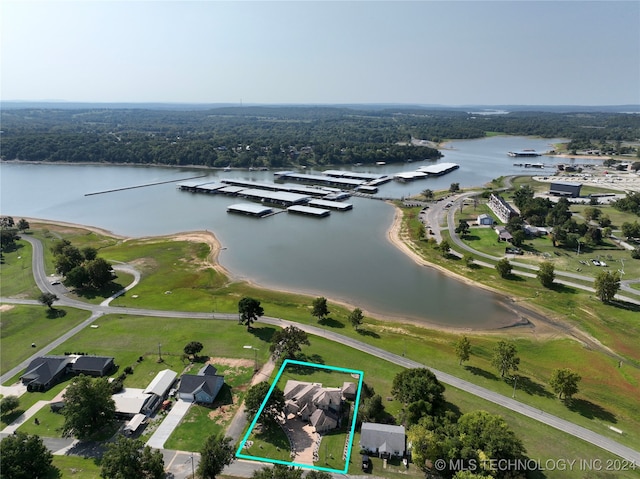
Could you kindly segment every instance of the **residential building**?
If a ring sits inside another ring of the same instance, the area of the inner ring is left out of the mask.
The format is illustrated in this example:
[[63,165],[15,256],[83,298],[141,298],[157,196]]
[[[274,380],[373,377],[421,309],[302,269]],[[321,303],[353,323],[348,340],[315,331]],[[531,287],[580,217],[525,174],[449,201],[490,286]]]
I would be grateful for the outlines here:
[[405,430],[404,426],[399,426],[383,424],[363,422],[361,428],[360,443],[360,447],[372,455],[374,454],[383,457],[388,457],[392,456],[401,457],[405,455],[406,449],[406,443]]
[[201,368],[197,374],[184,374],[180,379],[178,391],[179,398],[186,401],[208,404],[212,404],[224,384],[224,377],[217,374],[216,368],[210,364],[207,364]]
[[499,195],[491,193],[489,200],[488,205],[491,210],[503,223],[507,223],[511,217],[518,216],[518,214],[514,208]]

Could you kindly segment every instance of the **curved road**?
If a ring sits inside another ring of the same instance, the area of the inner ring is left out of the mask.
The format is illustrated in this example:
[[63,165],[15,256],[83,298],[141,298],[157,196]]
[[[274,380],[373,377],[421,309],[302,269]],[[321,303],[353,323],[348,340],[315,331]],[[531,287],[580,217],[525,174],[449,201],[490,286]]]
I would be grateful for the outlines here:
[[[455,387],[582,439],[637,465],[640,465],[640,453],[609,438],[525,404],[428,366],[351,338],[311,325],[306,325],[272,317],[262,317],[260,322],[281,327],[293,325],[311,334],[324,337],[401,366],[409,368],[428,367],[435,373],[439,381]],[[90,311],[92,316],[81,324],[38,352],[34,357],[44,354],[87,326],[97,318],[106,313],[128,314],[161,317],[213,319],[211,313],[199,313],[172,311],[161,311],[133,308],[117,308],[104,305],[94,305],[85,303],[62,296],[57,303]],[[41,290],[60,294],[48,281],[45,273],[41,242],[33,238],[24,237],[33,247],[33,268],[35,281]],[[4,382],[25,368],[31,359],[31,357],[18,366],[0,377],[0,383]],[[0,303],[39,304],[34,300],[16,300],[9,298],[0,298]],[[237,321],[237,314],[217,314],[216,319]]]

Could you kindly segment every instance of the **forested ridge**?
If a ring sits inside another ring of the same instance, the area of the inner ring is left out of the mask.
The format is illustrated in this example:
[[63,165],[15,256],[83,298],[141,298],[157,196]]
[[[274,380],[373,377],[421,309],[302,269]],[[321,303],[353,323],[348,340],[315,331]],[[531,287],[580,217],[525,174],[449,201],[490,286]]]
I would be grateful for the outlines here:
[[583,112],[569,113],[518,111],[500,115],[483,115],[454,109],[431,110],[419,108],[365,108],[294,106],[247,106],[189,110],[92,108],[78,109],[49,108],[3,109],[0,158],[6,160],[175,165],[197,165],[213,167],[286,167],[386,162],[390,163],[442,157],[436,148],[410,145],[411,138],[428,140],[436,143],[446,139],[482,138],[490,131],[514,135],[534,135],[549,138],[560,137],[583,142],[612,142],[637,141],[640,137],[640,115],[603,112]]

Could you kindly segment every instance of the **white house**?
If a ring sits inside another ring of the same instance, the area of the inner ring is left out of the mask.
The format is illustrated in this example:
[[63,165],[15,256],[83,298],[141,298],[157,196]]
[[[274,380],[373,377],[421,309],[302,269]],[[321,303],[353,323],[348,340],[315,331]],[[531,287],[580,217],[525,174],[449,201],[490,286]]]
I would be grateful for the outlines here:
[[405,427],[401,426],[363,422],[361,428],[360,447],[372,455],[378,455],[382,457],[396,456],[400,457],[404,456],[406,448]]

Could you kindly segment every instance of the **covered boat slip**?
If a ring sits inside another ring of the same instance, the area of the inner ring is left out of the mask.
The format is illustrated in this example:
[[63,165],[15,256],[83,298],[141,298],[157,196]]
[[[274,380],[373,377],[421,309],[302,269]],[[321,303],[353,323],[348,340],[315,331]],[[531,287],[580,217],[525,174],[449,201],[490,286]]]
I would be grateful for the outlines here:
[[287,209],[288,212],[298,214],[311,216],[318,217],[326,217],[330,215],[330,210],[313,207],[299,205],[295,205],[288,208]]
[[353,189],[366,183],[366,181],[362,180],[353,179],[323,175],[303,174],[291,171],[275,172],[273,177],[278,181],[296,181],[314,184],[320,184],[349,189]]
[[232,213],[242,214],[250,216],[259,217],[264,217],[273,214],[275,214],[272,208],[253,203],[240,203],[238,204],[234,204],[227,207],[227,212]]
[[349,203],[345,203],[337,201],[331,201],[320,199],[312,199],[307,203],[309,206],[316,207],[331,209],[339,211],[345,211],[353,209],[353,205]]
[[260,189],[270,191],[279,191],[295,193],[318,197],[322,197],[333,192],[333,190],[328,188],[304,186],[303,185],[281,184],[256,182],[247,180],[226,179],[221,181],[222,183],[237,186],[244,186],[248,188]]

